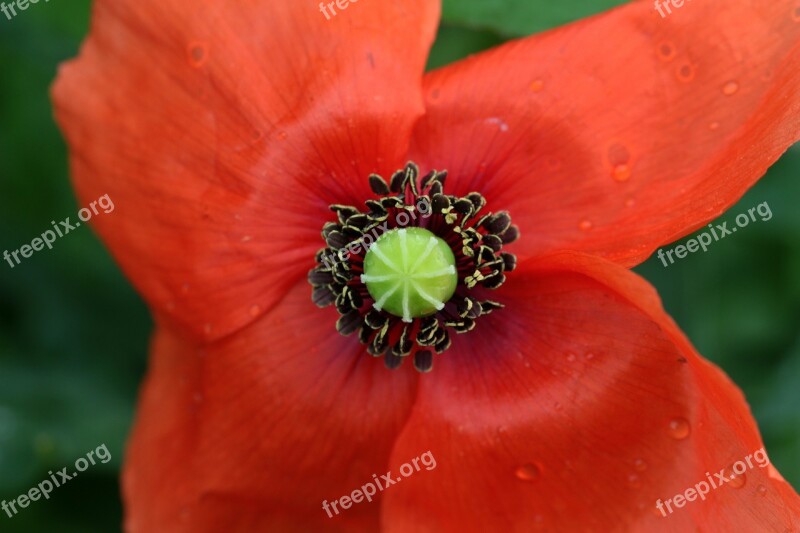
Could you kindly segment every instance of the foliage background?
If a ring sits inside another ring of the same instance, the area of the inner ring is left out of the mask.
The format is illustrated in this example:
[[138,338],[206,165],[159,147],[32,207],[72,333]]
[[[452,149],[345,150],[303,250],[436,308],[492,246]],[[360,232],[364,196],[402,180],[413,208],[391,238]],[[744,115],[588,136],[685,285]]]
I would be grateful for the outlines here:
[[[114,460],[93,467],[52,494],[51,500],[35,502],[12,519],[0,513],[0,531],[118,531],[122,512],[118,494],[118,473],[140,380],[144,372],[151,321],[145,307],[92,232],[82,227],[68,238],[58,240],[52,251],[42,251],[13,269],[0,262],[0,499],[10,500],[47,477],[47,471],[60,469],[105,442]],[[800,150],[796,145],[722,220],[727,220],[766,200],[773,211],[772,221],[753,223],[733,238],[726,239],[665,269],[655,258],[636,269],[658,287],[666,307],[703,354],[724,368],[746,393],[760,426],[773,462],[795,487],[800,487],[800,327],[800,179]],[[16,249],[48,228],[50,221],[72,216],[78,209],[68,181],[65,146],[51,116],[48,90],[59,62],[74,56],[89,24],[89,0],[33,4],[10,21],[0,16],[0,250]],[[443,24],[428,66],[433,68],[518,36],[525,35],[590,15],[622,2],[600,0],[445,0]]]

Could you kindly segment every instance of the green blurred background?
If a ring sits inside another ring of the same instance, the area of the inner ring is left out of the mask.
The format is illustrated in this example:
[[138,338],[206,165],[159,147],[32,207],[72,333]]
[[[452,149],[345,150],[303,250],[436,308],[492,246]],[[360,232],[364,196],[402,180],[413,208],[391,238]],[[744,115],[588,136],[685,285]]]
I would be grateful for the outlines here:
[[[42,251],[12,270],[5,262],[0,263],[0,499],[11,500],[47,477],[47,470],[58,470],[105,443],[114,458],[108,464],[94,466],[53,493],[50,500],[34,502],[12,519],[0,513],[0,532],[58,531],[62,532],[119,531],[122,513],[117,478],[140,380],[144,373],[151,322],[146,308],[92,232],[83,226],[68,238],[58,240],[52,251]],[[696,253],[665,269],[656,258],[636,269],[658,287],[666,307],[703,354],[724,368],[745,391],[760,425],[773,462],[793,486],[800,487],[800,327],[800,179],[800,149],[796,145],[722,220],[732,220],[735,215],[767,200],[774,216],[771,221],[753,223],[734,237],[713,244],[707,253]],[[10,21],[0,13],[0,249],[14,250],[78,209],[68,181],[65,146],[53,120],[47,91],[59,62],[74,56],[89,24],[89,0],[33,4]],[[445,0],[443,24],[429,63],[432,68],[515,37],[562,24],[622,3],[605,0]]]

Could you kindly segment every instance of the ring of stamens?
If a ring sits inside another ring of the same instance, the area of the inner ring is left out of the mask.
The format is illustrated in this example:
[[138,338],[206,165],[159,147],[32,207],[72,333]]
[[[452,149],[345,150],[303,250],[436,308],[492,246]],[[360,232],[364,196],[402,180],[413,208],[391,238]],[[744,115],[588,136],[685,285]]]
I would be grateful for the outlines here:
[[[320,308],[334,304],[340,316],[335,327],[342,335],[357,333],[372,356],[383,356],[386,366],[391,369],[399,367],[404,359],[411,358],[417,371],[428,372],[433,368],[433,353],[441,354],[451,346],[450,334],[470,332],[480,317],[504,306],[488,297],[488,292],[501,286],[516,264],[516,258],[501,249],[518,238],[519,232],[506,212],[480,214],[487,202],[477,191],[462,197],[443,194],[447,172],[432,171],[420,179],[417,165],[410,163],[388,181],[374,174],[369,177],[369,184],[378,198],[367,200],[365,211],[346,205],[331,205],[339,221],[324,224],[322,235],[328,246],[316,254],[316,267],[309,272],[308,279],[313,288],[312,299]],[[440,269],[430,257],[437,251],[448,249],[451,255]],[[396,272],[420,274],[404,284],[392,284]],[[409,235],[424,235],[417,249],[408,249]],[[385,245],[397,238],[398,249],[388,255]],[[427,283],[421,275],[431,275]]]

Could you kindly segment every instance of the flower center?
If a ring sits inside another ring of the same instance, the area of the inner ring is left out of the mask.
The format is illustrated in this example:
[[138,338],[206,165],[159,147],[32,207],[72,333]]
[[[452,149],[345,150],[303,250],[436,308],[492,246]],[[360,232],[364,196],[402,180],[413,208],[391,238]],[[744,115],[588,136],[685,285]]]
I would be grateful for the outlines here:
[[402,319],[405,323],[411,323],[413,318],[420,318],[442,310],[455,291],[458,280],[455,257],[452,251],[445,241],[423,228],[393,229],[384,234],[371,246],[364,259],[364,271],[360,280],[365,283],[370,296],[374,299],[373,308],[379,311],[383,310]]
[[335,327],[343,336],[357,333],[369,354],[383,357],[387,368],[394,369],[410,358],[419,372],[432,370],[434,352],[441,355],[451,346],[451,333],[461,334],[471,331],[479,318],[503,307],[488,297],[488,292],[499,288],[516,265],[515,256],[502,250],[504,246],[516,240],[520,233],[506,212],[480,214],[487,202],[477,191],[461,197],[444,194],[444,185],[447,173],[434,171],[420,178],[418,166],[410,162],[405,168],[396,172],[388,182],[378,175],[369,176],[369,184],[377,198],[366,200],[364,210],[345,205],[330,205],[339,221],[325,223],[321,234],[327,246],[316,254],[316,267],[309,272],[308,279],[313,288],[312,299],[320,308],[334,304],[340,315]]

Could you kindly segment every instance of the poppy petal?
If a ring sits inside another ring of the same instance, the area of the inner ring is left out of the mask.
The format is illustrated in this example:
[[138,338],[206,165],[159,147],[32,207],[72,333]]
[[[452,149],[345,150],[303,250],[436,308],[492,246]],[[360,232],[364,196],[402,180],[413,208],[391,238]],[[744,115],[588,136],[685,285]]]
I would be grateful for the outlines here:
[[336,218],[327,208],[331,203],[361,202],[370,195],[366,178],[371,171],[388,173],[404,165],[413,121],[424,111],[420,90],[426,57],[438,21],[439,5],[423,0],[395,3],[361,2],[327,20],[314,1],[225,3],[206,0],[106,0],[96,2],[91,33],[78,58],[62,66],[53,90],[57,119],[70,145],[72,172],[80,200],[86,204],[107,193],[116,206],[115,212],[94,218],[93,223],[128,276],[160,316],[198,338],[217,339],[258,318],[313,266],[314,253],[324,246],[319,234],[324,222]]
[[455,195],[477,190],[485,195],[492,210],[509,209],[524,236],[515,246],[520,259],[565,248],[600,255],[628,267],[643,261],[660,245],[672,241],[709,222],[734,203],[800,135],[800,14],[796,0],[745,0],[734,2],[689,2],[662,19],[650,1],[635,2],[610,12],[546,33],[511,43],[425,75],[426,114],[413,133],[412,158],[427,166],[448,170]]
[[355,337],[342,337],[335,329],[337,314],[332,308],[318,309],[310,304],[306,282],[296,285],[273,310],[240,332],[210,346],[197,348],[162,331],[152,353],[152,366],[142,396],[124,472],[124,493],[129,531],[305,531],[328,529],[373,530],[378,526],[380,505],[360,504],[346,510],[329,506],[331,518],[323,507],[370,481],[377,465],[386,465],[394,442],[407,417],[416,394],[417,376],[410,363],[393,373],[369,355]]
[[[381,522],[387,531],[530,531],[695,531],[788,531],[800,526],[800,499],[761,453],[762,440],[740,391],[718,368],[701,358],[661,308],[655,291],[641,278],[612,262],[567,252],[523,264],[497,295],[507,306],[480,321],[472,334],[455,337],[452,349],[436,362],[433,372],[420,381],[418,400],[391,457],[393,471],[429,450],[436,459],[435,468],[419,470],[382,494],[384,508]],[[709,489],[702,499],[681,502],[674,497],[723,471],[739,461],[745,461],[744,476]],[[670,499],[672,512],[659,513],[656,503]]]

